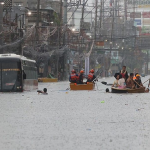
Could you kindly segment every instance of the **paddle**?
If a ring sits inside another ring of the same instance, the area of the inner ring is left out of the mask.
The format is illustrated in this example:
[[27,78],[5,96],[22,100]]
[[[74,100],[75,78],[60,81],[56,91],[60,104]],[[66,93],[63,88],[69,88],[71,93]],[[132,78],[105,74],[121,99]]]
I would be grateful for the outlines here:
[[140,85],[134,80],[133,80],[137,85],[143,88],[144,88],[144,87]]
[[107,82],[103,81],[101,83],[108,86],[112,86],[114,84],[107,84]]
[[143,84],[147,82],[148,80],[150,84],[150,79],[149,79],[147,80],[146,80]]

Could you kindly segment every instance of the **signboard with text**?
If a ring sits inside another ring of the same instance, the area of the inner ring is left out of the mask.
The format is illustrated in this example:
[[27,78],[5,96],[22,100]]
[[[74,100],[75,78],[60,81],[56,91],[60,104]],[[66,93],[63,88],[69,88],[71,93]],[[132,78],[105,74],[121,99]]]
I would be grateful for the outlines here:
[[143,12],[142,15],[143,18],[150,18],[150,12]]
[[141,18],[141,12],[133,12],[131,13],[130,14],[130,18]]
[[141,26],[141,19],[135,19],[134,22],[134,26]]
[[150,25],[150,19],[143,19],[143,25]]

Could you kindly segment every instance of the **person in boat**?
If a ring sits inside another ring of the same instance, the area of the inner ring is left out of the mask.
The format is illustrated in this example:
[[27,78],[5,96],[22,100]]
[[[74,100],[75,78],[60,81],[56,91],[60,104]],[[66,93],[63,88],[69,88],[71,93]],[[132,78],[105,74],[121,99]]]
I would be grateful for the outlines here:
[[96,76],[94,74],[94,70],[92,70],[94,69],[90,70],[88,77],[87,82],[92,82],[95,78],[96,80]]
[[[136,75],[140,73],[135,73],[135,77],[134,75],[133,80],[137,79],[136,78]],[[141,81],[141,76],[140,79]]]
[[120,74],[118,73],[117,72],[114,76],[116,79],[113,84],[112,87],[118,87],[118,82],[120,78]]
[[78,75],[77,75],[75,70],[73,69],[71,72],[71,74],[69,78],[69,81],[72,83],[77,83],[77,81]]
[[78,84],[85,84],[83,83],[84,75],[84,71],[82,70],[81,70],[79,75],[78,73]]
[[120,73],[120,79],[118,81],[118,86],[121,90],[122,89],[126,88],[126,84],[125,79]]
[[145,88],[142,83],[141,78],[140,80],[140,75],[138,74],[136,74],[136,79],[134,80],[135,88]]
[[126,70],[126,66],[123,66],[121,71],[120,72],[120,73],[125,80],[125,82],[128,78],[128,72]]
[[134,79],[133,81],[134,74],[132,73],[130,73],[130,75],[127,80],[126,83],[126,87],[129,88],[134,89],[135,88]]

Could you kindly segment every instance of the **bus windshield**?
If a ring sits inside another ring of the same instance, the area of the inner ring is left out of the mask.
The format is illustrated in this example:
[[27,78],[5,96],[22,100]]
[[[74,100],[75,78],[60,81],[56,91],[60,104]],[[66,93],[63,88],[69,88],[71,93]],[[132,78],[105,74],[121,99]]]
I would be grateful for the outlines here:
[[1,86],[0,87],[1,91],[20,91],[22,88],[22,77],[21,66],[21,62],[17,61],[15,61],[7,60],[9,61],[1,62],[1,76],[0,74],[1,80],[1,84],[0,82]]

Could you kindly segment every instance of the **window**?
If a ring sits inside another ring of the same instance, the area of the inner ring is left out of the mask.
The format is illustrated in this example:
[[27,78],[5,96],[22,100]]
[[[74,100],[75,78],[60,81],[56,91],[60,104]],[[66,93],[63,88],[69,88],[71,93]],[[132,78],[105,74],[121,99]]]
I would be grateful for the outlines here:
[[12,5],[15,6],[23,6],[23,3],[21,2],[16,2]]

